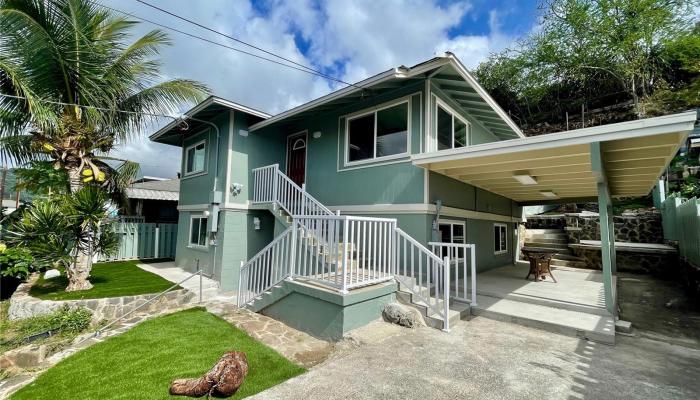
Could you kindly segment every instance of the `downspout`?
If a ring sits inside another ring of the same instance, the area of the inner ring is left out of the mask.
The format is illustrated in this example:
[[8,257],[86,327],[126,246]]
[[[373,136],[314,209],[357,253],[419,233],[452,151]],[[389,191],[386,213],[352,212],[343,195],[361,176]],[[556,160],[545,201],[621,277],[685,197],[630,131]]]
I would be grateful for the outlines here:
[[217,190],[218,185],[219,163],[219,152],[220,130],[218,126],[212,122],[199,119],[188,116],[185,116],[180,119],[185,122],[188,119],[202,123],[211,126],[214,130],[216,134],[216,151],[214,152],[215,170],[213,185],[210,196],[211,212],[210,210],[211,219],[210,232],[213,236],[212,245],[214,247],[211,272],[210,277],[214,277],[216,266],[216,259],[218,244],[218,220],[222,195]]

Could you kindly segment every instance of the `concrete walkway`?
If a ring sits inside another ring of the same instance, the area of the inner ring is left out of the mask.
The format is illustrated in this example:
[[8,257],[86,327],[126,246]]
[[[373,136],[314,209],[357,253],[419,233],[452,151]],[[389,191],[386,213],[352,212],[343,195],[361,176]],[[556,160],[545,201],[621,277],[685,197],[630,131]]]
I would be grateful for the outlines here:
[[[160,276],[165,279],[174,283],[178,283],[192,275],[192,273],[177,267],[173,261],[165,261],[167,262],[147,263],[139,263],[137,267]],[[235,293],[225,292],[220,292],[218,282],[203,275],[202,280],[202,301],[217,300],[229,300],[235,302]],[[194,276],[180,285],[192,293],[199,295],[200,289],[200,281],[199,276]]]
[[385,323],[377,322],[360,335],[360,340],[375,331],[366,344],[345,353],[341,352],[309,372],[256,395],[252,399],[366,399],[659,399],[696,399],[700,397],[700,351],[643,338],[621,337],[616,346],[603,345],[507,323],[477,317],[468,322],[459,322],[449,334],[426,328],[414,330],[402,329],[389,331]]

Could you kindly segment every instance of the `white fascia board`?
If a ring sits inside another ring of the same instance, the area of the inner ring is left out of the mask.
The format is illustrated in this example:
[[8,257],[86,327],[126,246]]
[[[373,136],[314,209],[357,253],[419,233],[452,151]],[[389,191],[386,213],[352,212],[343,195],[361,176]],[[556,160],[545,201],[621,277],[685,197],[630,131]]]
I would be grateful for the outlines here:
[[259,129],[284,119],[351,94],[366,89],[371,89],[371,86],[384,82],[391,79],[402,78],[409,78],[435,68],[446,64],[450,62],[450,58],[439,58],[431,62],[424,64],[412,69],[405,71],[399,68],[391,69],[347,87],[331,93],[276,115],[266,120],[255,124],[249,127],[249,131],[252,132]]
[[411,158],[413,164],[418,165],[477,157],[551,148],[608,141],[670,133],[692,132],[697,116],[696,110],[681,113],[658,117],[599,126],[537,136],[482,144],[468,147],[414,155]]
[[[271,117],[270,115],[260,111],[214,96],[209,96],[209,97],[183,114],[186,117],[192,117],[212,104],[216,104],[220,105],[266,119]],[[154,141],[161,136],[176,126],[180,122],[174,119],[170,122],[150,136],[149,135],[149,140]]]
[[453,55],[448,56],[454,63],[456,69],[460,74],[482,98],[501,118],[519,137],[524,138],[527,137],[518,126],[498,104],[468,71],[458,58]]

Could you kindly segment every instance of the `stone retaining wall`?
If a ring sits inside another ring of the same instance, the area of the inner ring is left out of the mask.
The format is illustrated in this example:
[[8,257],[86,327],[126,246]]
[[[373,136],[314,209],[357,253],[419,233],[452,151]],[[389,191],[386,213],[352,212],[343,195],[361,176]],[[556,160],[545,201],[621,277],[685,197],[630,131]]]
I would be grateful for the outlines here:
[[[656,253],[629,251],[618,251],[616,253],[616,265],[618,271],[638,273],[647,273],[659,276],[666,276],[671,277],[677,275],[678,262],[678,258],[677,254],[671,253]],[[602,255],[600,247],[596,249],[588,248],[575,248],[572,249],[576,256],[584,258],[588,268],[602,270]]]
[[[129,296],[107,298],[76,300],[64,300],[60,301],[42,300],[29,295],[30,288],[38,278],[38,274],[34,274],[27,282],[20,285],[10,299],[8,318],[12,320],[22,319],[38,315],[48,314],[66,305],[72,308],[82,307],[91,310],[93,322],[118,318],[128,313],[158,295],[156,294],[148,294]],[[180,288],[167,293],[148,305],[140,309],[139,312],[148,313],[171,308],[177,308],[189,303],[196,299],[196,294]]]
[[[664,243],[663,232],[661,218],[661,213],[657,211],[639,211],[637,212],[626,212],[621,215],[613,217],[615,232],[615,239],[617,242],[640,243]],[[565,215],[567,235],[571,243],[577,243],[581,240],[600,240],[600,225],[598,213],[574,213]]]

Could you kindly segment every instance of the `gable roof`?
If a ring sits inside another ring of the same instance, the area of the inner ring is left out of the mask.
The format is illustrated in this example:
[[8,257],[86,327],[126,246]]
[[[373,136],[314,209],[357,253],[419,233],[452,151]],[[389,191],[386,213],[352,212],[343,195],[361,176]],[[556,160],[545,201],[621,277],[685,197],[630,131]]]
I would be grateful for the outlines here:
[[[265,119],[270,117],[270,115],[261,111],[218,97],[211,96],[206,99],[185,113],[183,115],[183,120],[187,122],[188,127],[187,132],[195,133],[207,125],[196,120],[206,120],[226,110],[235,110],[260,118]],[[148,137],[150,140],[168,144],[178,144],[172,140],[173,136],[181,137],[182,131],[180,127],[182,120],[173,120]]]
[[433,58],[410,67],[401,66],[383,72],[352,85],[336,91],[271,117],[255,124],[250,127],[251,132],[274,124],[299,119],[362,99],[369,93],[395,89],[403,85],[406,81],[430,78],[439,89],[445,91],[463,108],[474,117],[486,128],[502,139],[510,139],[525,136],[517,125],[476,80],[456,56],[449,52],[442,56]]

